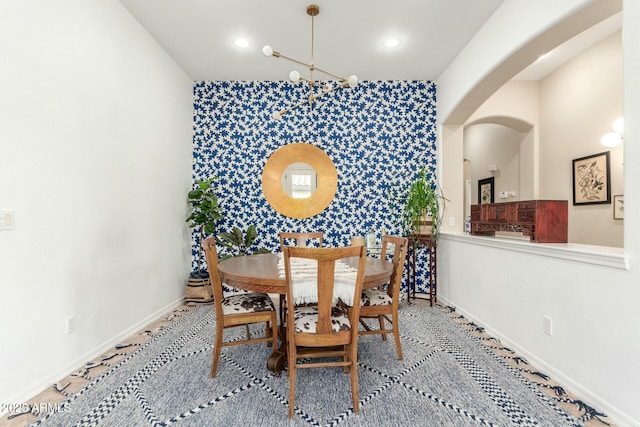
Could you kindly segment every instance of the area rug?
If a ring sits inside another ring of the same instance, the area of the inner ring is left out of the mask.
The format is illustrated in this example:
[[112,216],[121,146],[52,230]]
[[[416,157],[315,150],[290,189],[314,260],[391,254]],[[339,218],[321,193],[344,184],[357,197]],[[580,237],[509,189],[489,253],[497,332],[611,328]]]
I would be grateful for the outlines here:
[[[349,375],[340,368],[311,369],[298,371],[295,418],[288,420],[288,378],[285,373],[278,377],[266,369],[266,360],[272,349],[264,344],[224,347],[216,379],[209,377],[215,318],[212,305],[176,310],[168,323],[154,330],[143,331],[149,340],[124,343],[112,353],[116,362],[110,363],[106,354],[98,364],[110,366],[73,393],[65,391],[66,383],[54,385],[68,398],[56,410],[44,413],[33,422],[33,426],[237,426],[334,426],[476,426],[559,426],[604,425],[610,422],[605,415],[570,396],[562,388],[483,332],[481,328],[458,315],[450,307],[404,306],[400,311],[400,324],[404,361],[398,361],[392,339],[383,342],[379,336],[364,336],[359,339],[359,383],[360,413],[354,414],[351,404]],[[225,333],[228,340],[244,336],[243,328]],[[86,376],[97,364],[91,362],[75,376]],[[265,331],[256,328],[253,333],[259,334]]]

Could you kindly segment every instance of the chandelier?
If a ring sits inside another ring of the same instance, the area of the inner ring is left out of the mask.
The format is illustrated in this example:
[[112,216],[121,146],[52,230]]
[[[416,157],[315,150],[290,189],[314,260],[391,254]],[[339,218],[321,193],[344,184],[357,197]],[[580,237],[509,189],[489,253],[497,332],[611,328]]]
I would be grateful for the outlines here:
[[[309,95],[304,101],[286,108],[280,111],[276,111],[271,115],[274,119],[278,120],[286,113],[304,105],[308,104],[310,108],[313,108],[313,104],[317,99],[338,89],[349,87],[354,88],[358,82],[358,78],[354,75],[345,78],[316,67],[314,63],[314,19],[319,13],[319,5],[312,4],[307,7],[307,14],[312,17],[311,34],[311,63],[308,64],[303,62],[286,56],[278,52],[273,50],[271,46],[267,45],[263,47],[263,54],[268,57],[282,58],[297,64],[307,67],[309,70],[309,78],[302,77],[299,72],[294,70],[289,75],[290,80],[295,83],[302,81],[307,82],[309,89]],[[328,84],[324,85],[318,90],[319,84],[314,79],[314,71],[322,73],[339,80],[339,83],[332,85]]]

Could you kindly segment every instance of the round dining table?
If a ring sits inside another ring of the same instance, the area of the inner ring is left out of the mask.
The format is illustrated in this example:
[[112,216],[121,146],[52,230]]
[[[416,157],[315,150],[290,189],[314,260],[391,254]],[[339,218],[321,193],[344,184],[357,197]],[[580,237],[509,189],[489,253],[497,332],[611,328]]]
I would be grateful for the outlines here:
[[[248,291],[269,293],[282,295],[286,294],[286,282],[284,277],[280,275],[278,267],[279,255],[275,253],[268,254],[255,254],[230,258],[219,263],[218,268],[223,283],[227,286]],[[393,268],[392,262],[372,257],[367,257],[365,265],[363,289],[379,286],[389,282]],[[283,339],[279,348],[274,349],[267,362],[267,368],[277,374],[283,370],[286,359],[286,336],[283,331]],[[352,267],[357,268],[358,258],[349,258],[343,261]]]

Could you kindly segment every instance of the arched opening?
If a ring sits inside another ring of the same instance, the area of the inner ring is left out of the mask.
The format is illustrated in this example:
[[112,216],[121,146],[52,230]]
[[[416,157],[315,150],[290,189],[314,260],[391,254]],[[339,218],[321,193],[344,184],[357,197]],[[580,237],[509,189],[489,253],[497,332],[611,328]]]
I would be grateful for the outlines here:
[[[478,84],[449,116],[442,128],[442,146],[447,151],[446,170],[442,185],[452,191],[453,200],[449,205],[452,209],[447,215],[468,215],[468,200],[477,198],[472,171],[482,170],[487,177],[501,175],[503,171],[498,162],[489,160],[487,152],[479,163],[469,152],[468,139],[487,139],[500,133],[511,132],[520,133],[525,150],[518,150],[521,180],[517,192],[513,183],[507,188],[495,188],[496,196],[506,193],[505,199],[496,197],[496,202],[535,199],[569,200],[569,242],[623,248],[623,221],[614,219],[613,204],[581,206],[572,205],[572,159],[610,150],[611,164],[611,195],[624,194],[622,148],[608,149],[600,145],[600,137],[608,131],[614,118],[622,116],[623,88],[621,27],[584,49],[583,53],[569,60],[540,80],[507,80],[505,75],[515,76],[520,72],[512,68],[507,74],[501,67],[514,67],[515,59],[533,46],[525,46]],[[565,34],[561,27],[570,23],[576,24],[577,17],[571,17],[532,41],[531,45],[538,45],[543,41],[549,45],[548,50],[565,42],[568,38],[558,37],[555,44],[550,43],[553,35]],[[592,14],[587,21],[591,26],[603,22],[621,25],[622,13],[613,13],[609,10],[596,20]],[[450,155],[458,156],[458,167],[451,168]],[[501,87],[495,84],[500,77],[506,79]],[[489,172],[489,166],[498,166],[495,170]],[[470,179],[465,170],[471,170],[471,186]],[[459,198],[455,197],[456,189],[460,189]],[[492,93],[488,93],[491,86],[496,86]],[[471,198],[467,196],[471,187]]]

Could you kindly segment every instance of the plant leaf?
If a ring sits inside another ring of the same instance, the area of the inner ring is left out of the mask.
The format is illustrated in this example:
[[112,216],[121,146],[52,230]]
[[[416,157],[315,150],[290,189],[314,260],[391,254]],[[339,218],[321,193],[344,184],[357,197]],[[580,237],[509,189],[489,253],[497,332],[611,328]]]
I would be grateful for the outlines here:
[[247,248],[251,247],[257,235],[256,227],[254,225],[250,225],[247,229],[244,241],[245,247]]

